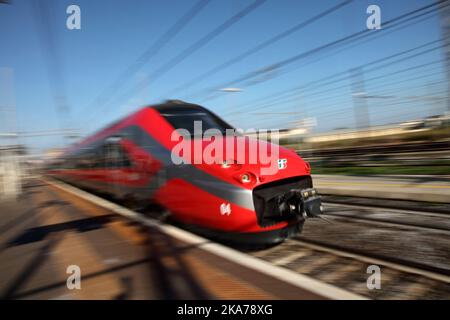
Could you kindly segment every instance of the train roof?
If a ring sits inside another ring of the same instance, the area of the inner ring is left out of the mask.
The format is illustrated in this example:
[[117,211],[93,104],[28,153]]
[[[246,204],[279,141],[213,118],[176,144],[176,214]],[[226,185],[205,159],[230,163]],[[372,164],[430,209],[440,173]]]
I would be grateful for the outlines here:
[[161,112],[173,112],[182,111],[188,108],[192,110],[199,110],[206,111],[210,112],[210,111],[203,107],[199,105],[186,102],[179,100],[169,100],[163,103],[151,106],[149,107]]
[[180,100],[166,100],[168,101],[158,104],[152,105],[148,105],[144,108],[140,108],[139,110],[117,120],[102,128],[80,141],[70,146],[66,150],[65,155],[72,153],[74,151],[90,140],[104,132],[116,126],[129,117],[133,116],[135,113],[139,112],[143,109],[148,108],[154,109],[161,113],[173,113],[182,112],[188,110],[195,110],[205,112],[210,114],[225,126],[232,128],[231,126],[215,114],[206,108],[199,105],[190,103]]

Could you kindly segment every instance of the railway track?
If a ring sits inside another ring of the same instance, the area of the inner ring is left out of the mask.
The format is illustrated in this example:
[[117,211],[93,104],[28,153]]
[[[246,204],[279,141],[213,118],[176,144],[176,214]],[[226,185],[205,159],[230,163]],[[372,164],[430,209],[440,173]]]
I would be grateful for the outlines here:
[[[272,264],[318,280],[353,293],[372,299],[450,299],[450,271],[428,264],[392,256],[380,254],[381,248],[375,252],[365,251],[364,246],[354,247],[345,247],[331,241],[326,242],[322,239],[304,233],[299,236],[288,240],[281,244],[267,249],[259,250],[240,250],[250,255],[256,257]],[[329,203],[325,202],[326,217],[340,222],[344,221],[348,224],[357,223],[363,229],[368,229],[367,224],[377,224],[393,233],[403,228],[410,229],[416,229],[431,234],[439,240],[439,233],[449,234],[450,225],[445,226],[436,220],[440,219],[446,223],[449,214],[390,209],[383,207],[357,204]],[[367,286],[367,280],[369,276],[366,269],[372,265],[379,266],[381,270],[381,288],[370,290]],[[402,220],[389,219],[376,216],[364,216],[363,210],[373,211],[380,209],[404,216]],[[411,222],[412,217],[420,219],[434,218],[433,224],[425,225],[421,222]],[[332,212],[331,207],[346,211],[355,210],[351,215],[343,216]]]
[[438,214],[446,214],[450,217],[450,205],[446,203],[436,203],[407,200],[370,198],[349,196],[337,195],[321,194],[322,201],[331,204],[340,204],[352,207],[375,208],[379,209],[402,210],[412,212],[416,214],[420,212]]
[[351,204],[333,203],[324,202],[325,210],[324,217],[328,218],[332,217],[337,219],[341,222],[351,220],[364,222],[370,224],[380,225],[422,230],[442,232],[450,232],[450,227],[449,214],[443,213],[436,213],[397,209],[393,209],[375,206],[367,206]]
[[[250,254],[281,267],[286,268],[372,299],[450,299],[450,271],[424,262],[413,261],[401,256],[391,256],[383,253],[383,244],[379,244],[379,250],[366,250],[362,244],[351,247],[342,245],[337,242],[331,242],[326,238],[320,239],[303,234],[280,245],[268,249],[255,251]],[[400,230],[410,230],[428,233],[440,241],[439,234],[448,234],[450,230],[449,213],[437,213],[398,209],[391,209],[384,206],[355,204],[351,203],[334,203],[324,202],[325,209],[324,217],[331,222],[359,224],[361,229],[373,226],[384,228],[396,232]],[[371,274],[367,272],[367,268],[372,265],[379,266],[381,270],[381,288],[369,290],[367,286],[367,279]]]
[[[311,277],[357,294],[373,299],[450,299],[450,276],[445,274],[414,266],[406,261],[400,263],[373,257],[369,254],[361,254],[353,251],[340,249],[325,243],[319,243],[299,237],[291,239],[280,245],[267,249],[251,252],[250,254],[273,264]],[[369,290],[367,286],[367,279],[371,274],[367,273],[367,268],[372,265],[380,267],[381,273],[381,288]]]
[[[351,249],[305,237],[301,235],[272,248],[255,251],[247,249],[243,251],[253,256],[275,265],[318,280],[371,299],[450,299],[450,271],[400,258],[387,256],[374,252],[370,253],[363,250]],[[339,221],[339,223],[352,222],[360,223],[365,228],[369,225],[378,225],[390,230],[403,229],[410,229],[437,233],[450,233],[450,222],[448,222],[449,213],[418,212],[420,211],[387,208],[386,206],[353,204],[349,203],[333,203],[325,202],[325,218]],[[368,290],[367,280],[370,275],[366,269],[372,265],[379,266],[381,270],[381,289]],[[378,210],[386,211],[390,214],[402,215],[404,219],[383,218],[360,214],[365,210],[371,211]],[[345,214],[332,212],[332,208],[341,211],[353,210],[355,212]],[[432,217],[432,222],[423,221]],[[410,220],[414,218],[421,221]]]

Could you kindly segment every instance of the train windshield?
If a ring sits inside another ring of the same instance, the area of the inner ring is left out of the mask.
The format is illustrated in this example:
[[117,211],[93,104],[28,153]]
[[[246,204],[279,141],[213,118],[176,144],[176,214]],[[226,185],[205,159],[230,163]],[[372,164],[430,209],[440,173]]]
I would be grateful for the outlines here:
[[[191,137],[200,137],[204,134],[206,130],[211,129],[216,129],[225,134],[227,129],[234,129],[230,125],[215,115],[211,113],[206,110],[200,109],[183,108],[178,109],[176,110],[167,110],[161,111],[161,115],[176,129],[185,129],[190,133]],[[194,125],[197,120],[201,125],[201,131],[196,133]]]

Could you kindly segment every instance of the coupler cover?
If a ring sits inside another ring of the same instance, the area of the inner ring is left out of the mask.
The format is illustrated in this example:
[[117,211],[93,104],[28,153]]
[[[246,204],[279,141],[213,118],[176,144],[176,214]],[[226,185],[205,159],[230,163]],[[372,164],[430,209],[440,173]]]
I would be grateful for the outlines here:
[[319,196],[317,191],[313,188],[308,188],[310,189],[304,189],[300,191],[303,204],[304,213],[305,213],[307,217],[317,217],[321,214],[322,214],[323,209],[320,196]]

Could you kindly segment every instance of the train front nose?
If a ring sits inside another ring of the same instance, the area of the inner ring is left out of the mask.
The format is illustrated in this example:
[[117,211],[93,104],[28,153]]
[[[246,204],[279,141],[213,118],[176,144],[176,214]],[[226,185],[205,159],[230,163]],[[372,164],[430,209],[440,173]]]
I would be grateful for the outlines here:
[[275,223],[283,221],[297,221],[317,217],[322,213],[322,206],[321,199],[316,189],[312,188],[312,178],[308,175],[278,180],[273,182],[256,187],[253,191],[253,195],[254,205],[260,226],[269,226]]
[[286,218],[295,217],[300,215],[305,218],[310,217],[316,217],[322,214],[322,205],[321,200],[316,190],[312,188],[306,189],[292,189],[284,194],[276,196],[276,202],[279,210],[272,211],[272,214],[277,215],[281,218]]

